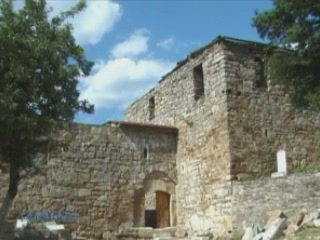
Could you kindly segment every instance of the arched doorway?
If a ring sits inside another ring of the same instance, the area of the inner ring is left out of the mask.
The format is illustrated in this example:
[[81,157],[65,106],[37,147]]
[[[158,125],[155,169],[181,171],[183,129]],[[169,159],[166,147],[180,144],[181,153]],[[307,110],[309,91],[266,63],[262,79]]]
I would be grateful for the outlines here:
[[177,225],[176,224],[175,201],[175,185],[173,181],[167,177],[165,173],[159,172],[153,172],[146,177],[144,181],[143,188],[135,190],[134,199],[134,218],[133,227],[142,227],[163,228]]

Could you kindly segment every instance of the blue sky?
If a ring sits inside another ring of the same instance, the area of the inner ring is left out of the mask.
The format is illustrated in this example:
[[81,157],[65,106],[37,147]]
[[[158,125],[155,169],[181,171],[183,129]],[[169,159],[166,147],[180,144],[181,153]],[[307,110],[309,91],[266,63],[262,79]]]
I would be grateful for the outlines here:
[[[87,0],[87,9],[72,20],[74,27],[74,32],[77,42],[83,46],[88,58],[97,62],[90,77],[80,79],[81,98],[87,99],[95,105],[95,113],[91,115],[77,114],[75,122],[95,124],[101,124],[111,120],[122,120],[127,106],[157,84],[161,77],[175,66],[177,62],[186,57],[187,54],[201,46],[208,43],[219,35],[258,41],[262,41],[257,34],[256,29],[251,26],[251,19],[254,14],[254,10],[262,11],[272,8],[272,0],[124,0],[112,1],[104,0]],[[77,2],[73,0],[65,1],[53,0],[47,3],[54,7],[56,12],[67,9]]]

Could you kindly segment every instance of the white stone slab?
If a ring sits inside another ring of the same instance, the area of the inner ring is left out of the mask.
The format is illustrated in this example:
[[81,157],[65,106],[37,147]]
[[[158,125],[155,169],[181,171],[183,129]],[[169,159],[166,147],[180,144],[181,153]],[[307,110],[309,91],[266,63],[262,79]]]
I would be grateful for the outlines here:
[[271,176],[273,178],[285,177],[287,175],[283,172],[275,172],[277,173],[272,173]]
[[286,220],[285,218],[277,218],[273,223],[265,232],[263,236],[263,240],[271,240],[276,238],[280,235],[281,235],[285,228],[287,227]]
[[22,219],[24,220],[18,219],[16,223],[16,229],[22,229],[26,227],[28,223],[28,219]]
[[286,174],[287,173],[287,169],[286,152],[283,150],[279,150],[277,153],[277,166],[278,172],[282,172]]
[[320,227],[320,219],[316,219],[314,220],[313,221],[313,222],[315,226],[316,227]]
[[252,227],[247,227],[249,228],[245,228],[245,232],[244,235],[243,235],[241,240],[252,240],[254,236],[253,230]]
[[191,240],[208,240],[211,238],[207,237],[197,237],[193,236],[195,237],[191,237]]
[[49,221],[44,223],[46,227],[47,226],[52,225],[57,225],[55,221]]
[[153,237],[153,240],[174,240],[174,238],[172,237]]
[[46,225],[47,229],[51,231],[64,230],[65,229],[64,225]]

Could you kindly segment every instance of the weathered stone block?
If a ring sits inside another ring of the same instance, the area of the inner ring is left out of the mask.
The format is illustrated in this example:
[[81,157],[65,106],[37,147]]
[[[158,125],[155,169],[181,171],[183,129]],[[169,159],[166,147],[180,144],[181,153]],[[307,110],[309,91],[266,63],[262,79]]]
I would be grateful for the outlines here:
[[91,224],[92,227],[98,229],[108,229],[108,220],[106,219],[92,219]]
[[91,220],[90,216],[85,216],[81,215],[79,218],[78,224],[79,223],[80,225],[89,226],[91,224]]
[[48,189],[48,197],[53,198],[62,198],[74,196],[74,192],[73,188],[58,186],[49,186]]
[[81,189],[79,189],[78,196],[80,197],[84,197],[91,196],[91,189],[83,188]]

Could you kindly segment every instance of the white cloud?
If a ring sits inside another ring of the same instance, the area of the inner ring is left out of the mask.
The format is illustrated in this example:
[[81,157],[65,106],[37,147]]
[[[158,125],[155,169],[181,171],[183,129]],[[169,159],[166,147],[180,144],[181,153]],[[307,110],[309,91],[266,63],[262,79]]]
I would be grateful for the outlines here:
[[174,37],[169,37],[171,38],[168,38],[164,40],[157,43],[157,46],[162,48],[166,50],[170,50],[173,46],[174,42]]
[[173,62],[154,58],[148,51],[149,34],[147,30],[140,30],[135,31],[125,40],[115,45],[115,46],[111,51],[111,59],[105,61],[101,60],[97,61],[93,74],[88,77],[80,79],[80,83],[81,99],[86,99],[95,105],[95,109],[110,109],[123,110],[136,99],[144,94],[152,88],[161,78],[165,74],[171,70],[176,65]]
[[[121,18],[122,12],[121,6],[119,4],[109,0],[96,1],[92,0],[88,0],[86,8],[72,19],[68,21],[73,24],[74,30],[74,35],[77,43],[82,45],[87,44],[95,45],[100,41],[105,34],[111,31],[114,27],[117,21]],[[47,3],[48,7],[52,7],[53,9],[51,16],[55,16],[61,13],[60,12],[69,10],[77,4],[77,1],[64,1],[48,0]],[[15,9],[20,9],[23,5],[22,1],[15,1]]]
[[113,48],[112,53],[113,57],[117,58],[122,57],[134,57],[146,52],[147,52],[148,48],[148,44],[149,38],[148,31],[147,31],[143,29],[138,29],[126,40],[118,44]]
[[135,60],[128,58],[120,58],[116,59],[113,59],[105,63],[105,65],[100,68],[96,74],[81,80],[81,83],[84,89],[81,95],[81,99],[86,99],[95,105],[96,109],[105,108],[110,108],[115,107],[119,109],[124,109],[134,100],[145,93],[160,80],[161,76],[172,69],[174,65],[172,62],[153,59],[145,59]]
[[119,4],[108,0],[102,1],[87,1],[87,8],[81,13],[75,17],[72,21],[74,25],[74,33],[78,43],[81,44],[89,44],[94,45],[98,43],[106,33],[110,32],[113,28],[116,23],[121,17],[121,8]]

